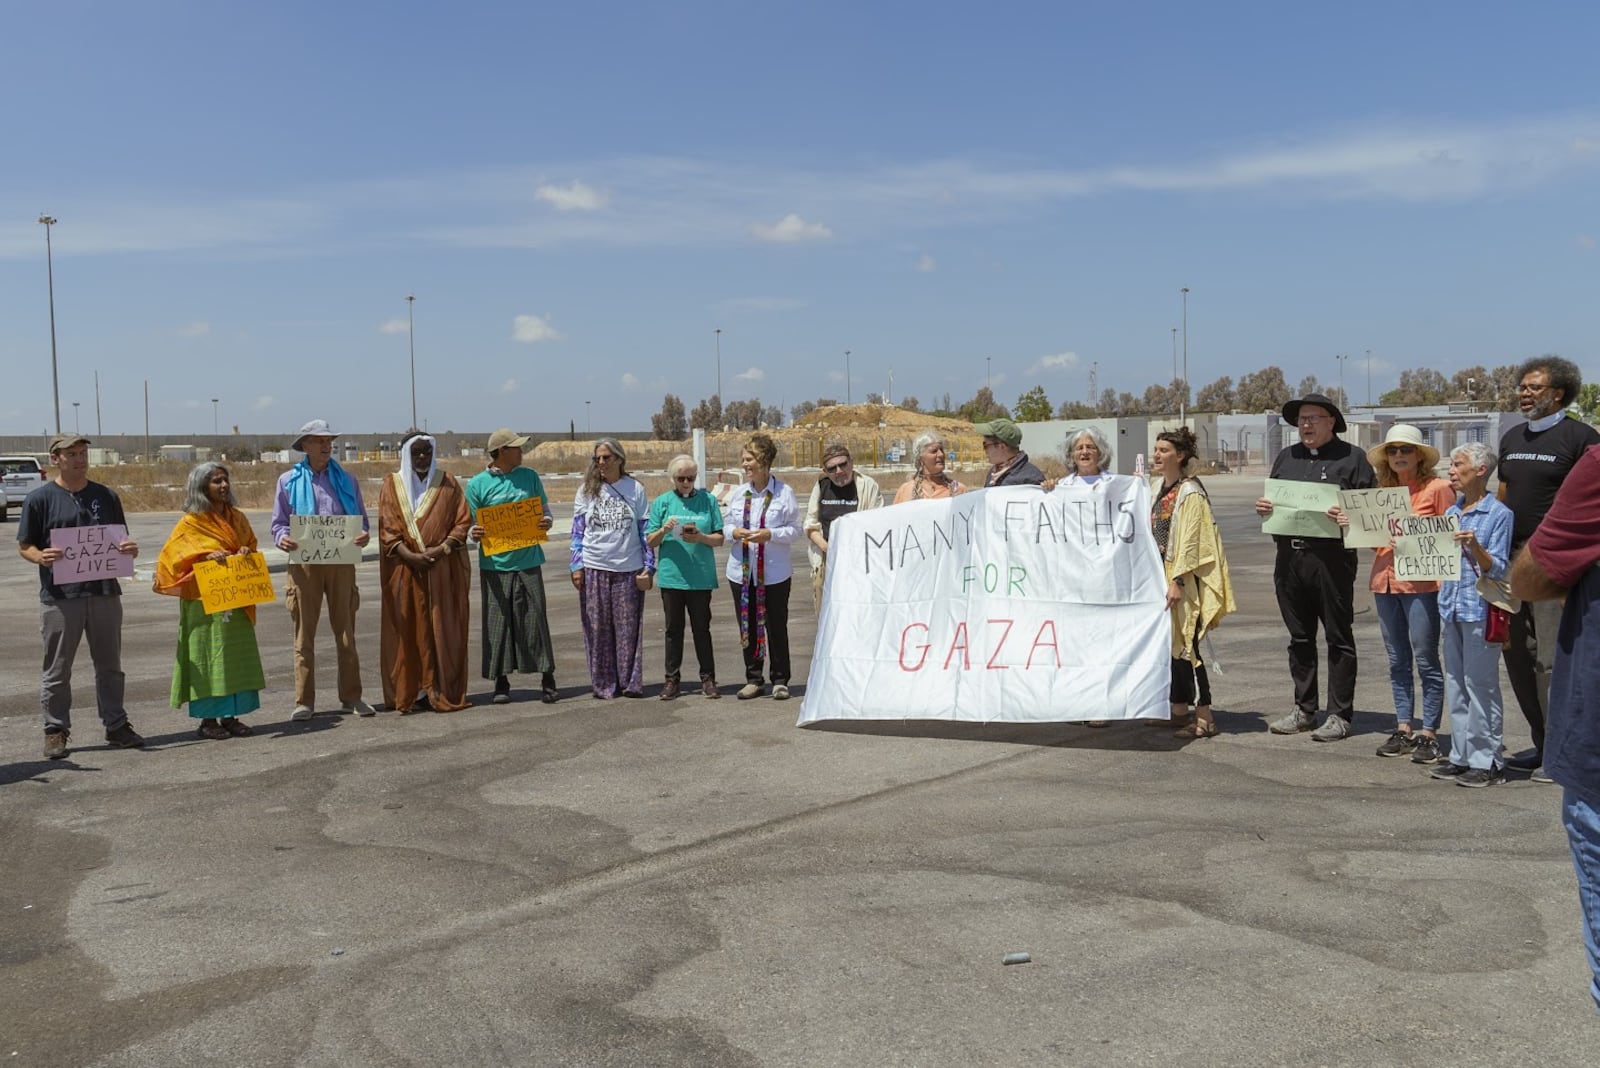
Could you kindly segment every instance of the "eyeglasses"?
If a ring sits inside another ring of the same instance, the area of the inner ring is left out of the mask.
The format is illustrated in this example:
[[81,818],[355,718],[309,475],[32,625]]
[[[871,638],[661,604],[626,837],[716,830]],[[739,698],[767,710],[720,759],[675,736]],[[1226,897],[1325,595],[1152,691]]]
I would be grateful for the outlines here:
[[1310,424],[1325,421],[1331,421],[1332,417],[1325,415],[1301,415],[1296,422],[1299,424]]
[[1542,393],[1550,388],[1548,384],[1533,384],[1523,383],[1517,387],[1516,392],[1533,394]]
[[982,447],[986,449],[1000,446],[1004,443],[997,439],[985,439],[982,443]]
[[1417,449],[1411,445],[1387,445],[1384,450],[1387,455],[1402,455],[1414,453]]
[[824,472],[830,474],[841,473],[848,469],[851,461],[845,460],[834,464],[824,466]]
[[674,481],[681,483],[691,483],[695,482],[698,476],[696,475],[680,475],[678,476],[674,476]]

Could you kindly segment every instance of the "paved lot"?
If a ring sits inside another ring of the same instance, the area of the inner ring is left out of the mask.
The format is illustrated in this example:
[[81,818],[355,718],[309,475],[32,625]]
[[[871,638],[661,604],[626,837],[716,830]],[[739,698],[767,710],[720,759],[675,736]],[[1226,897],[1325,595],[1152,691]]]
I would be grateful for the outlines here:
[[[78,747],[66,762],[39,760],[35,573],[12,554],[0,571],[5,653],[0,664],[0,1052],[5,1065],[1155,1065],[1593,1064],[1600,1031],[1588,998],[1574,883],[1553,788],[1520,781],[1478,792],[1434,782],[1409,762],[1374,758],[1392,711],[1370,599],[1358,594],[1362,668],[1356,738],[1329,745],[1267,735],[1263,721],[1289,707],[1284,639],[1270,591],[1270,550],[1248,510],[1260,482],[1240,476],[1212,482],[1243,610],[1217,636],[1222,737],[1183,745],[1155,726],[1000,728],[882,725],[796,730],[797,702],[628,701],[598,702],[588,697],[574,593],[564,580],[549,583],[563,701],[481,704],[460,714],[290,720],[290,629],[282,607],[263,610],[259,634],[270,686],[252,738],[199,743],[185,714],[165,707],[177,604],[129,586],[124,656],[133,722],[152,742],[142,753],[100,748],[86,659],[78,680]],[[377,699],[376,566],[363,568],[362,648],[368,695]],[[735,622],[723,599],[716,616],[722,680],[739,677]],[[148,564],[174,517],[135,519]],[[803,679],[813,628],[796,612],[796,676]],[[1528,744],[1516,710],[1506,716],[1512,749]],[[660,633],[648,634],[647,664],[660,664]],[[1030,952],[1032,964],[1001,966],[1009,951]]]

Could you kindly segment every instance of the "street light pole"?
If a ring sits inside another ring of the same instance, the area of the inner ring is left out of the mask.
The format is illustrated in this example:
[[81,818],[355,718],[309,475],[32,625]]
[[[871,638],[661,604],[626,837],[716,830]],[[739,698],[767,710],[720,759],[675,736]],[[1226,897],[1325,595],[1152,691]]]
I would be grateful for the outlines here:
[[1186,409],[1188,396],[1187,375],[1187,295],[1191,289],[1186,286],[1181,288],[1182,306],[1183,357],[1180,400],[1180,425],[1186,425]]
[[1173,366],[1172,377],[1173,381],[1177,381],[1178,377],[1178,327],[1175,326],[1171,328],[1172,338],[1172,352]]
[[717,390],[716,395],[720,411],[722,402],[721,394],[722,382],[722,368],[720,354],[720,335],[723,331],[720,327],[715,329],[716,343],[716,348]]
[[1366,349],[1367,363],[1368,406],[1370,409],[1373,403],[1372,394],[1371,380],[1372,360],[1372,349]]
[[846,405],[852,404],[851,397],[851,390],[850,385],[851,373],[850,362],[851,350],[845,350],[846,374]]
[[1341,407],[1348,407],[1348,403],[1344,383],[1344,371],[1345,365],[1350,357],[1349,354],[1336,354],[1336,360],[1339,361],[1339,383],[1340,394],[1338,401]]
[[219,435],[218,407],[219,399],[214,397],[210,399],[213,405],[214,425],[214,437]]
[[992,395],[992,357],[986,356],[986,389],[989,389]]
[[51,228],[59,220],[46,214],[42,214],[37,221],[46,227],[47,243],[47,269],[52,357],[52,375],[55,417],[55,432],[59,434],[61,429],[56,329],[53,300],[53,256],[51,238]]
[[592,435],[592,417],[591,400],[585,400],[586,410],[586,434]]
[[75,433],[81,433],[81,424],[79,420],[79,408],[80,402],[73,400],[72,405],[74,411],[75,429]]
[[414,294],[409,294],[406,298],[408,306],[408,333],[410,353],[410,372],[412,411],[411,428],[418,428],[417,413],[415,373],[414,330]]

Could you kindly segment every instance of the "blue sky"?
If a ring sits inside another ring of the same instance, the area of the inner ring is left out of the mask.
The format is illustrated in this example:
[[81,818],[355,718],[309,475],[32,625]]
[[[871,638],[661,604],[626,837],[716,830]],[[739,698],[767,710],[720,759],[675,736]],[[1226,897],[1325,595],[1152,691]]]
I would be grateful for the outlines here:
[[1293,384],[1309,373],[1336,384],[1343,352],[1350,395],[1364,400],[1367,349],[1376,393],[1408,366],[1453,370],[1559,351],[1597,378],[1600,206],[1599,4],[1234,4],[664,3],[563,5],[458,3],[89,4],[59,1],[0,5],[0,347],[7,369],[0,433],[34,433],[52,424],[43,211],[52,215],[63,427],[91,430],[96,370],[106,433],[143,431],[142,382],[149,380],[154,433],[209,433],[216,396],[222,425],[268,434],[321,415],[351,430],[401,430],[411,421],[405,295],[414,292],[418,414],[433,430],[643,428],[667,391],[691,404],[716,390],[715,333],[721,327],[723,397],[783,405],[843,394],[846,349],[856,401],[869,391],[962,401],[991,377],[1002,403],[1038,383],[1054,402],[1087,398],[1088,382],[1134,392],[1170,376],[1182,286],[1188,286],[1188,375],[1194,386],[1276,362]]

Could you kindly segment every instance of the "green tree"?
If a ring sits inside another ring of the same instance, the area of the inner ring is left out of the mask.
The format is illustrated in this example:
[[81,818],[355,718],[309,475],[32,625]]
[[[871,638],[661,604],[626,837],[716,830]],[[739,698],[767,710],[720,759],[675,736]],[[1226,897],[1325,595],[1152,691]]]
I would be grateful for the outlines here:
[[1237,406],[1239,410],[1252,413],[1278,410],[1291,398],[1290,391],[1281,369],[1275,365],[1270,365],[1258,371],[1242,376],[1239,381],[1236,393]]
[[1036,385],[1019,396],[1014,409],[1014,418],[1020,422],[1034,422],[1049,421],[1054,411],[1042,385]]
[[784,424],[784,413],[780,407],[773,405],[761,409],[760,419],[763,424],[772,428],[781,428]]
[[920,403],[917,397],[913,396],[907,396],[902,398],[899,406],[902,410],[916,413],[921,411]]
[[1397,389],[1384,393],[1380,399],[1382,404],[1397,406],[1418,406],[1443,404],[1449,399],[1450,383],[1440,372],[1425,368],[1402,370]]
[[724,410],[724,417],[728,425],[737,429],[754,430],[759,428],[762,414],[762,406],[759,398],[752,398],[747,400],[730,402]]
[[1195,401],[1196,410],[1210,412],[1230,412],[1237,406],[1232,376],[1224,376],[1200,389]]
[[1082,420],[1096,417],[1096,409],[1090,405],[1082,402],[1073,401],[1062,403],[1056,413],[1056,418],[1062,420]]
[[661,411],[651,416],[652,436],[658,440],[682,440],[687,434],[688,427],[686,410],[680,398],[675,395],[667,394],[664,399]]
[[1592,423],[1600,422],[1600,384],[1591,382],[1581,386],[1575,402],[1581,417],[1586,421]]
[[793,424],[799,424],[803,422],[805,418],[817,409],[816,403],[808,400],[800,402],[791,409],[791,418]]
[[970,422],[978,422],[1009,416],[1008,410],[996,401],[991,390],[986,386],[980,388],[972,399],[960,406],[956,411],[957,416]]
[[690,413],[689,424],[691,429],[704,429],[710,431],[720,429],[723,424],[724,413],[720,395],[715,394],[708,398],[702,399]]
[[1115,417],[1126,413],[1121,410],[1118,396],[1115,390],[1109,387],[1102,391],[1095,405],[1097,416],[1104,418]]

